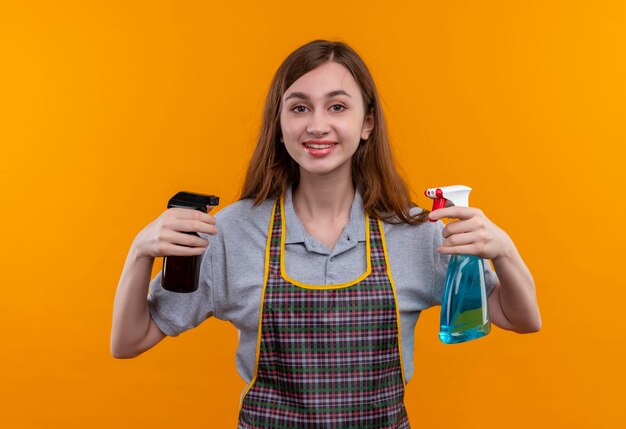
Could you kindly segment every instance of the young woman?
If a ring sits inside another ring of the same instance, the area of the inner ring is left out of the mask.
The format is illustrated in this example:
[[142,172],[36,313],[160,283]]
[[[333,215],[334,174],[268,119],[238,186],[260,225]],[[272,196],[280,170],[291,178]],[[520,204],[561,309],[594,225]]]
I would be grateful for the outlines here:
[[[508,235],[476,208],[450,207],[430,213],[411,204],[405,184],[394,168],[383,113],[373,79],[360,57],[345,43],[317,40],[301,47],[288,56],[276,73],[267,98],[258,143],[249,165],[241,200],[212,215],[184,209],[169,209],[139,232],[130,249],[115,298],[111,345],[114,357],[133,357],[153,347],[167,335],[174,336],[213,316],[230,321],[241,333],[236,361],[239,372],[248,385],[242,397],[238,428],[408,428],[409,424],[403,401],[404,387],[413,374],[413,330],[421,311],[439,304],[450,254],[471,254],[494,261],[495,272],[485,263],[491,320],[499,327],[519,332],[537,332],[541,324],[532,277]],[[151,268],[155,257],[175,255],[188,256],[203,254],[199,290],[186,295],[162,290],[159,274],[150,282]],[[461,220],[444,227],[442,222],[427,222],[450,216]],[[191,236],[184,231],[197,231],[201,237]]]

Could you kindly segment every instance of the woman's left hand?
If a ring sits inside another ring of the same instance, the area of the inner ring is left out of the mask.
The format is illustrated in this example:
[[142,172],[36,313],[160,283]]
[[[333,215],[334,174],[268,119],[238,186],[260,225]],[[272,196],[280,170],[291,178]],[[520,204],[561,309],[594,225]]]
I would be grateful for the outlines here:
[[478,256],[487,259],[494,260],[511,253],[515,248],[514,244],[506,232],[490,221],[480,209],[472,207],[458,207],[454,206],[435,210],[428,215],[431,220],[437,220],[443,218],[457,218],[459,221],[449,223],[442,231],[443,241],[442,245],[436,249],[438,253],[449,254],[466,254]]

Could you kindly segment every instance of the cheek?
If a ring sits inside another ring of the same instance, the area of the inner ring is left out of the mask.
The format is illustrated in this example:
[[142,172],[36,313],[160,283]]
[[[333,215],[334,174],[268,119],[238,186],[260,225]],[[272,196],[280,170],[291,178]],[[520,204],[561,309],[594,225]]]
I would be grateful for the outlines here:
[[346,138],[353,140],[360,141],[363,123],[360,119],[355,117],[348,121],[342,123],[337,126],[338,132]]
[[291,139],[296,138],[302,133],[306,126],[299,122],[303,121],[298,121],[293,119],[285,120],[281,118],[280,124],[283,136],[286,138],[290,137]]

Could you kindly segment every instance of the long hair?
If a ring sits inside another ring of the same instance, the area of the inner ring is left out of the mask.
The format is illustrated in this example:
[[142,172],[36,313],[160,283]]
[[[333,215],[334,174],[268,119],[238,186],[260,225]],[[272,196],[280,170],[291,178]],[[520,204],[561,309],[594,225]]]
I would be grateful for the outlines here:
[[391,151],[386,124],[378,94],[373,78],[364,62],[354,50],[344,43],[321,40],[315,40],[299,48],[290,54],[280,66],[274,76],[266,99],[261,127],[256,147],[250,161],[240,199],[254,199],[254,204],[258,205],[269,198],[273,199],[285,193],[289,185],[299,183],[299,166],[290,156],[281,141],[280,114],[282,95],[300,77],[323,64],[332,61],[339,63],[349,70],[359,86],[364,100],[365,112],[374,112],[374,129],[367,140],[362,139],[352,159],[352,180],[363,199],[364,208],[367,214],[390,223],[401,223],[418,224],[426,221],[429,212],[425,210],[417,215],[410,215],[410,208],[416,206],[410,199],[406,184],[396,169]]

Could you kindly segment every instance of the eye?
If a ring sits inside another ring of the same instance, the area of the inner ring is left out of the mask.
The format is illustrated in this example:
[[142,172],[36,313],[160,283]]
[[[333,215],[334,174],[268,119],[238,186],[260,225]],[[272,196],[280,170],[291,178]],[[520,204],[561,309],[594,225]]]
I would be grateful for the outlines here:
[[346,109],[346,107],[340,104],[336,104],[330,107],[333,112],[340,112]]
[[303,113],[305,112],[307,108],[305,106],[301,105],[298,105],[294,107],[290,110],[297,112],[295,113]]

